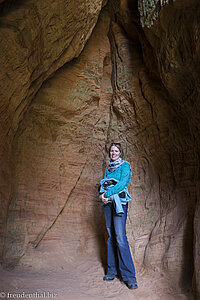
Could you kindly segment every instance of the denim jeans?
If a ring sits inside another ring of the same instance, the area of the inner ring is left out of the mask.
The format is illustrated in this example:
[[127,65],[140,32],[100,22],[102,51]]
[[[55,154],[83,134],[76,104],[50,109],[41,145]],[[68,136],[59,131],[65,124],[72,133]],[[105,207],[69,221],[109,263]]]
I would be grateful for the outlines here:
[[126,221],[127,217],[128,203],[125,205],[123,205],[124,213],[120,216],[115,214],[115,210],[112,203],[109,203],[104,206],[104,213],[106,224],[107,231],[109,236],[107,242],[107,266],[108,264],[107,274],[113,274],[117,275],[119,269],[123,281],[134,280],[136,283],[135,269],[133,261],[131,255],[129,245],[126,234]]

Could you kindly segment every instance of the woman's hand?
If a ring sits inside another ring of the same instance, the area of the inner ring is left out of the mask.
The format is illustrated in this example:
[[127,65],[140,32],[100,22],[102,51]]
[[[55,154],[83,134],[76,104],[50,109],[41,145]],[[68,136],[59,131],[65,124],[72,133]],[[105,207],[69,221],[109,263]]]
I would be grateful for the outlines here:
[[107,198],[103,195],[106,193],[103,193],[100,198],[101,198],[101,199],[104,204],[108,204],[108,199],[110,198]]

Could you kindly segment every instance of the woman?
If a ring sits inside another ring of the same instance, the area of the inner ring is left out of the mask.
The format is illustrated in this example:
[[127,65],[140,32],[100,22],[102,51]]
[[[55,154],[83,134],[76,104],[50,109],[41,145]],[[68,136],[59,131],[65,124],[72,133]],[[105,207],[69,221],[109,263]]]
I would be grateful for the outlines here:
[[[118,276],[118,271],[119,269],[122,279],[130,290],[138,287],[135,275],[135,269],[133,261],[131,255],[128,241],[126,235],[126,221],[127,217],[128,203],[131,199],[130,195],[128,193],[128,184],[130,179],[131,173],[130,166],[128,162],[122,160],[122,148],[120,143],[112,143],[109,149],[110,162],[108,167],[105,172],[103,183],[107,188],[107,184],[111,183],[110,188],[105,192],[100,195],[101,200],[104,206],[104,213],[106,224],[107,231],[109,236],[107,242],[107,273],[104,277],[104,280],[109,281],[113,280],[114,278]],[[113,197],[118,194],[119,198],[121,192],[126,192],[127,197],[122,201],[122,205],[123,211],[119,215],[116,211],[116,205],[114,205]]]

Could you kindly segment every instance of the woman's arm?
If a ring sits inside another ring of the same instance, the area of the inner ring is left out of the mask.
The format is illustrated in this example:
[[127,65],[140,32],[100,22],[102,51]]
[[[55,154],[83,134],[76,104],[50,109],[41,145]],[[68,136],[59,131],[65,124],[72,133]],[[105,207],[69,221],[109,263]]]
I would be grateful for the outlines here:
[[106,168],[104,176],[104,179],[107,178],[107,173],[108,169]]
[[[104,196],[105,192],[103,193],[99,193],[99,195],[98,196],[101,201],[104,202],[102,198],[103,198],[104,198],[105,202],[107,200]],[[107,178],[107,168],[106,168],[104,176],[104,179]],[[100,187],[99,188],[100,190]],[[103,196],[104,197],[102,197],[102,196]]]
[[124,162],[121,167],[122,169],[121,177],[118,183],[107,191],[104,195],[105,198],[108,198],[113,195],[118,193],[124,189],[128,184],[130,179],[131,173],[130,166],[128,162]]

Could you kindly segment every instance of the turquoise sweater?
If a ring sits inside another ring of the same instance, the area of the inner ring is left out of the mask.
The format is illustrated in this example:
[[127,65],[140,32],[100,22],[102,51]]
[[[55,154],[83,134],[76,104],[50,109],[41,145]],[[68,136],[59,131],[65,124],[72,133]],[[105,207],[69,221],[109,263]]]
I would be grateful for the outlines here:
[[130,180],[131,172],[130,166],[128,162],[124,162],[123,164],[118,167],[115,171],[111,172],[108,171],[108,168],[106,168],[105,174],[104,178],[113,178],[119,181],[118,183],[107,191],[104,196],[107,198],[108,198],[113,195],[120,192],[121,191],[126,187],[128,188],[129,180]]

